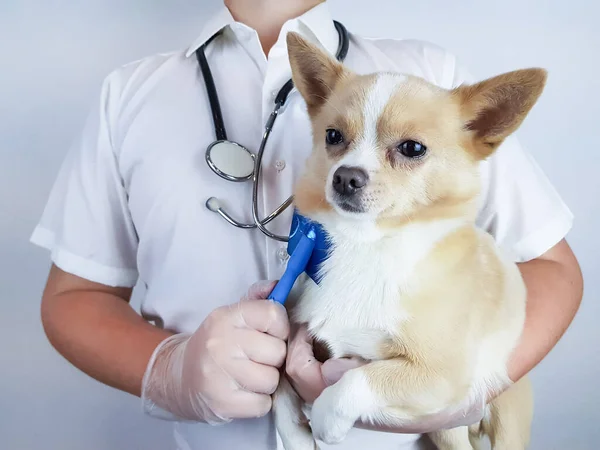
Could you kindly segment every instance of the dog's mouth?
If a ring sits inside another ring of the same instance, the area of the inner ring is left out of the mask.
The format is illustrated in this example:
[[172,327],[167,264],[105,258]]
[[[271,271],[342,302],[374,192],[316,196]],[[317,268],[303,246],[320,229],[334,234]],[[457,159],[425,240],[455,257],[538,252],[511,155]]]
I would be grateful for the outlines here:
[[359,214],[366,212],[364,206],[354,201],[346,199],[337,199],[336,202],[337,206],[343,211],[348,213]]
[[353,197],[348,197],[336,195],[333,202],[339,209],[345,213],[356,214],[363,214],[367,212],[364,204],[359,198]]

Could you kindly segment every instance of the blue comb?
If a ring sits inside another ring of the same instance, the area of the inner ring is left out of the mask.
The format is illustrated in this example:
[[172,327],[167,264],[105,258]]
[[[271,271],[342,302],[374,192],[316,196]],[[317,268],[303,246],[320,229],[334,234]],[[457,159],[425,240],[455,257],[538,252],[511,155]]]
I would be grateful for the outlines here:
[[276,301],[283,304],[287,298],[295,282],[302,272],[306,272],[309,277],[318,284],[321,278],[319,272],[320,265],[328,256],[328,250],[329,246],[326,233],[321,225],[303,216],[294,210],[287,249],[287,251],[290,256],[285,272],[267,299]]

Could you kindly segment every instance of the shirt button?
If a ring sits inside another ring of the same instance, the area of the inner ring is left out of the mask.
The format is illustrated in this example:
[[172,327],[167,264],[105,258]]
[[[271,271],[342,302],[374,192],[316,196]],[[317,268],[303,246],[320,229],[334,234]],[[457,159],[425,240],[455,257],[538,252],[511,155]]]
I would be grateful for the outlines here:
[[286,261],[289,257],[288,253],[286,249],[287,248],[279,248],[277,251],[277,256],[278,258],[282,263]]
[[286,166],[286,164],[284,160],[279,160],[275,162],[275,167],[278,172],[281,172]]

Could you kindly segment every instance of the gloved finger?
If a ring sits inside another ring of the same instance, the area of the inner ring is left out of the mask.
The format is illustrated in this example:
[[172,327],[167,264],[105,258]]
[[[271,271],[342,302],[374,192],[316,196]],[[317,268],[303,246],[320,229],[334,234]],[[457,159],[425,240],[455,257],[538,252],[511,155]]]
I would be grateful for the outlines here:
[[309,333],[305,324],[298,325],[294,325],[294,329],[288,344],[288,350],[286,364],[289,365],[294,363],[298,358],[305,357],[309,357],[314,358],[313,347],[313,340]]
[[256,363],[249,360],[230,360],[223,366],[230,377],[236,382],[239,389],[260,394],[266,394],[270,395],[274,393],[279,383],[280,372],[277,368]]
[[313,357],[310,359],[305,359],[303,363],[299,362],[296,366],[286,367],[286,374],[290,382],[300,397],[307,403],[313,403],[326,387],[327,387],[323,379],[321,371],[321,363]]
[[231,318],[233,326],[237,328],[250,328],[273,336],[283,340],[287,339],[289,335],[289,321],[286,309],[280,304],[272,301],[264,300],[249,300],[231,305]]
[[277,282],[272,280],[262,280],[252,284],[246,293],[242,298],[242,301],[266,299],[274,288]]
[[300,326],[295,332],[288,346],[288,351],[286,359],[286,374],[292,385],[298,394],[305,402],[312,403],[321,393],[326,386],[321,373],[321,364],[315,357],[313,353],[312,340],[308,334],[305,326]]
[[340,358],[338,359],[330,359],[324,362],[321,368],[322,375],[326,385],[329,386],[339,381],[344,374],[349,370],[363,366],[367,362],[356,358]]
[[272,407],[272,400],[271,395],[255,393],[243,390],[239,390],[234,392],[228,397],[227,401],[222,402],[218,407],[217,411],[220,416],[236,419],[246,419],[262,417],[269,413]]
[[478,399],[473,401],[466,401],[458,411],[450,415],[450,416],[446,421],[444,428],[453,428],[461,426],[468,426],[478,422],[484,418],[486,403],[484,399]]
[[277,367],[281,367],[285,360],[287,352],[287,347],[285,341],[275,337],[249,329],[239,329],[235,331],[235,338],[239,346],[242,350],[249,360],[269,366]]
[[203,362],[203,368],[213,368],[207,381],[211,384],[201,392],[196,393],[200,400],[195,403],[207,406],[216,418],[225,419],[230,419],[260,417],[271,409],[270,392],[276,389],[279,379],[279,371],[273,367],[264,366],[242,358],[223,358],[218,361],[212,358]]
[[[233,330],[234,335],[230,335],[228,343],[217,348],[210,354],[211,361],[204,363],[202,370],[204,374],[209,376],[214,389],[211,386],[209,397],[218,392],[236,391],[241,389],[253,392],[270,394],[274,392],[279,380],[279,372],[278,368],[255,362],[249,359],[248,353],[262,345],[266,346],[266,351],[274,353],[278,351],[277,343],[273,346],[273,342],[280,342],[283,346],[278,350],[285,352],[285,342],[273,337],[251,330]],[[243,336],[239,336],[240,332],[245,332]],[[240,339],[244,336],[246,340]]]

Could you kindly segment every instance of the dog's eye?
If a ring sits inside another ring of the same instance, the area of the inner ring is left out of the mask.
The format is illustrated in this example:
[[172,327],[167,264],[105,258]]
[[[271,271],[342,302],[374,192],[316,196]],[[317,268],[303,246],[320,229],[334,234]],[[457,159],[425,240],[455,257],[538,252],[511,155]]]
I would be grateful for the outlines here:
[[327,129],[326,132],[326,143],[330,145],[338,145],[342,143],[344,139],[342,133],[335,129]]
[[408,140],[401,143],[397,148],[400,153],[405,156],[411,158],[417,158],[423,156],[426,152],[427,148],[423,145],[418,142],[410,140]]

